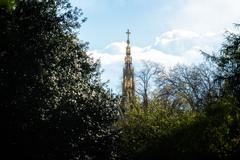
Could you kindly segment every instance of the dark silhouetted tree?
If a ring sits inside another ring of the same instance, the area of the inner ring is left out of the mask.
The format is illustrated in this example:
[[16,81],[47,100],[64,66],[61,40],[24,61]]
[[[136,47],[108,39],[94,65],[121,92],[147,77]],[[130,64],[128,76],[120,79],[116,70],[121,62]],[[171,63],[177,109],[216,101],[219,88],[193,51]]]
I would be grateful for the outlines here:
[[210,55],[204,52],[202,52],[205,56],[217,65],[217,74],[216,78],[221,85],[222,83],[223,87],[222,94],[225,95],[229,95],[229,94],[235,97],[237,102],[238,106],[240,105],[240,58],[240,41],[239,24],[236,24],[237,32],[235,33],[230,32],[226,32],[225,42],[223,44],[220,52],[219,55]]
[[53,159],[109,159],[114,156],[113,151],[113,144],[116,138],[112,128],[112,124],[118,117],[117,105],[118,101],[103,85],[100,81],[99,64],[86,54],[87,48],[87,44],[80,41],[76,35],[77,30],[86,19],[82,18],[82,14],[81,10],[71,7],[70,3],[66,0],[19,0],[15,5],[14,10],[9,10],[3,7],[0,8],[0,92],[2,96],[0,104],[1,130],[2,134],[1,139],[1,147],[4,148],[3,152],[10,159],[40,159],[44,160]]

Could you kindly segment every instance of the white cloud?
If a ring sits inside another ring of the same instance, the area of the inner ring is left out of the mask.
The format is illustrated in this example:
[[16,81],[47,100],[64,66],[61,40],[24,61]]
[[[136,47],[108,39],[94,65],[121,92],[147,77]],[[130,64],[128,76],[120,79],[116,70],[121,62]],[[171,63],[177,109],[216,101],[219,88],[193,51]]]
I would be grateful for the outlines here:
[[175,55],[181,55],[186,58],[188,58],[187,57],[183,55],[190,51],[195,51],[197,47],[198,49],[198,53],[200,49],[210,53],[218,50],[222,41],[223,37],[222,38],[223,33],[222,31],[216,32],[208,31],[200,33],[189,30],[178,29],[174,29],[169,31],[168,31],[161,34],[160,36],[156,37],[154,48],[160,49],[163,52]]
[[134,61],[138,63],[139,62],[144,61],[142,60],[156,62],[156,63],[160,63],[166,66],[171,66],[178,63],[182,63],[183,61],[182,57],[165,53],[159,50],[155,49],[152,48],[148,46],[149,47],[142,47],[144,48],[134,46],[133,48],[132,46],[132,56]]
[[182,0],[182,5],[178,10],[174,19],[172,19],[171,26],[172,27],[182,28],[199,32],[203,32],[210,31],[217,32],[224,29],[231,27],[233,23],[239,23],[240,17],[240,1],[238,0]]
[[160,43],[163,45],[165,45],[171,42],[176,41],[188,39],[190,39],[194,38],[199,37],[199,34],[196,33],[191,31],[179,29],[173,29],[175,30],[168,31],[164,33],[159,37],[156,38],[155,46],[156,45]]
[[[131,46],[132,57],[133,59],[133,63],[139,63],[144,60],[148,61],[152,61],[158,63],[160,63],[167,66],[171,66],[178,63],[182,63],[184,62],[183,57],[166,53],[163,52],[157,49],[154,49],[150,46],[145,47]],[[90,51],[90,52],[95,59],[100,59],[103,66],[112,65],[119,62],[124,63],[125,51],[126,44],[123,42],[113,42],[105,47],[105,49],[100,51],[96,50]],[[113,51],[115,52],[110,52]]]
[[103,51],[113,54],[120,54],[125,53],[125,51],[126,43],[122,41],[123,42],[113,42],[107,45],[103,50]]
[[125,55],[119,54],[113,54],[105,52],[100,52],[96,50],[91,51],[89,52],[92,57],[93,55],[94,59],[99,59],[101,60],[101,64],[104,65],[104,66],[113,64],[122,60],[123,60],[124,56]]

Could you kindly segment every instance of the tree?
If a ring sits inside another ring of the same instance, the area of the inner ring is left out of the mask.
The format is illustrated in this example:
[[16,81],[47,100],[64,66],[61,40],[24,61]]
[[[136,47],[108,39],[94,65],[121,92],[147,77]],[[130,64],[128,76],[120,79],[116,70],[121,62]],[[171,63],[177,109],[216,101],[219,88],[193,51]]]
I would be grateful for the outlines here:
[[155,82],[159,85],[158,95],[157,97],[161,99],[163,96],[172,102],[172,106],[180,108],[189,106],[195,111],[201,111],[210,103],[217,99],[219,87],[214,81],[214,74],[213,69],[210,69],[207,64],[199,64],[201,65],[190,66],[182,65],[178,65],[173,68],[167,72],[163,72],[158,76],[158,80]]
[[239,100],[240,94],[240,41],[239,24],[235,24],[236,28],[238,29],[236,33],[226,32],[224,45],[223,43],[220,53],[218,54],[220,55],[210,55],[204,52],[202,52],[206,57],[207,58],[217,65],[217,74],[216,79],[219,83],[223,85],[222,95],[227,95],[231,94],[232,95],[236,98],[237,104],[238,105],[240,105],[240,98]]
[[155,80],[155,76],[157,75],[157,72],[159,72],[160,68],[158,65],[148,61],[143,61],[143,66],[142,70],[139,71],[136,76],[137,87],[136,91],[142,98],[143,103],[143,107],[146,108],[148,106],[149,102],[149,95],[152,89],[154,80]]
[[5,154],[11,159],[17,158],[28,159],[105,159],[113,157],[113,144],[115,141],[115,134],[112,128],[112,124],[118,117],[118,108],[117,110],[118,99],[107,90],[100,81],[99,64],[86,54],[88,44],[80,42],[76,35],[77,30],[86,19],[82,18],[82,12],[78,8],[73,9],[67,0],[43,0],[23,1],[17,2],[14,10],[10,11],[2,7],[0,9],[0,75],[1,79],[0,86],[0,93],[3,95],[0,106],[1,110],[0,114],[2,131],[1,144]]
[[120,157],[124,159],[135,159],[139,160],[158,159],[164,159],[179,160],[184,159],[189,160],[198,159],[196,160],[209,159],[217,160],[232,159],[239,159],[240,154],[240,150],[239,146],[240,142],[240,116],[239,112],[234,105],[234,99],[230,97],[223,98],[219,98],[217,102],[207,107],[205,111],[201,112],[184,111],[177,108],[168,107],[164,107],[157,101],[152,101],[144,111],[141,106],[135,106],[133,110],[129,110],[126,114],[128,117],[117,123],[122,130],[120,133],[120,143],[117,144]]
[[0,3],[0,7],[4,8],[3,7],[6,9],[11,10],[13,9],[15,4],[15,0],[1,0]]

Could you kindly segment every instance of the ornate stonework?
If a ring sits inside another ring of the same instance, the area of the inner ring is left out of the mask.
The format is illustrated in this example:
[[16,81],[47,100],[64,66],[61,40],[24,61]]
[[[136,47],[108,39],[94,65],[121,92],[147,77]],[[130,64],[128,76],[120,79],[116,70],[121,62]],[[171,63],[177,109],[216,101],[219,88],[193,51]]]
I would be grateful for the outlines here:
[[132,61],[131,52],[130,42],[129,38],[130,34],[131,34],[129,30],[126,32],[127,36],[127,42],[126,51],[125,62],[123,70],[123,74],[122,91],[122,102],[123,110],[125,111],[130,108],[134,104],[135,100],[135,92],[134,75],[134,69],[132,65]]

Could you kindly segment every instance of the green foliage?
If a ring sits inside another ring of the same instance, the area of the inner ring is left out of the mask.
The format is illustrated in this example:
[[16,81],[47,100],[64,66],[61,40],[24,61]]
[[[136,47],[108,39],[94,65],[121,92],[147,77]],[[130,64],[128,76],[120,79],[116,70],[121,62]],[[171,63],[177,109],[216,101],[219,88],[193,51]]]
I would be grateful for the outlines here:
[[119,123],[121,130],[120,138],[121,138],[119,147],[121,157],[127,157],[130,159],[188,159],[221,159],[236,158],[239,156],[240,134],[240,123],[239,119],[240,113],[236,108],[237,108],[231,97],[220,100],[216,103],[208,107],[208,111],[199,113],[182,111],[167,107],[159,106],[157,102],[153,102],[148,109],[144,111],[137,107],[137,109],[130,111],[127,118]]
[[240,151],[240,109],[237,107],[235,99],[231,96],[229,96],[221,99],[215,104],[209,107],[207,111],[206,112],[206,116],[209,117],[209,124],[207,130],[208,128],[209,134],[209,140],[210,138],[211,142],[209,145],[209,150],[213,152],[220,153],[217,155],[221,158],[226,158],[234,156],[238,154],[239,157]]
[[217,65],[217,75],[216,80],[223,86],[222,90],[222,94],[223,96],[230,95],[228,94],[233,95],[236,99],[238,104],[237,104],[239,107],[240,103],[240,98],[239,100],[240,94],[240,41],[239,24],[236,24],[237,32],[234,33],[230,32],[226,32],[225,38],[225,42],[223,44],[219,55],[210,55],[206,53],[202,53],[215,64]]
[[117,107],[118,99],[107,90],[100,81],[99,64],[86,54],[88,44],[80,42],[75,33],[81,25],[86,19],[82,18],[82,11],[76,8],[74,10],[66,0],[33,0],[31,1],[19,1],[15,9],[11,12],[3,8],[0,9],[0,75],[1,79],[0,86],[0,92],[3,96],[0,104],[1,130],[2,131],[1,144],[5,154],[11,159],[42,159],[46,160],[51,159],[109,159],[113,157],[113,147],[116,137],[111,124],[118,118],[118,111]]
[[141,154],[150,146],[156,144],[156,141],[164,140],[171,135],[173,131],[177,129],[181,126],[191,124],[194,119],[195,114],[191,114],[187,112],[185,113],[179,110],[171,108],[163,108],[152,102],[146,110],[141,110],[141,106],[137,106],[132,110],[127,113],[127,118],[119,122],[118,124],[122,131],[120,135],[121,139],[120,144],[121,156],[136,159],[141,158],[137,156]]
[[15,6],[16,0],[1,0],[0,3],[0,8],[4,8],[3,7],[11,11],[12,10],[13,10]]

